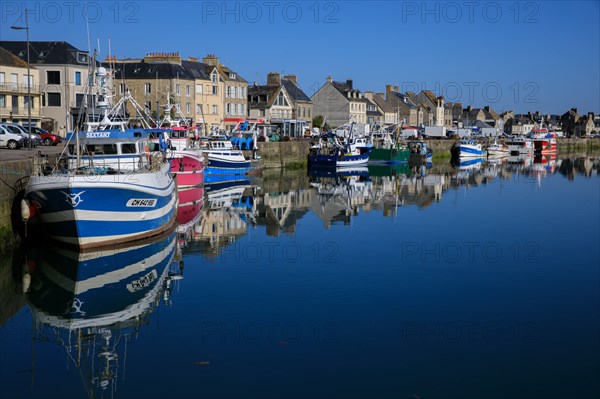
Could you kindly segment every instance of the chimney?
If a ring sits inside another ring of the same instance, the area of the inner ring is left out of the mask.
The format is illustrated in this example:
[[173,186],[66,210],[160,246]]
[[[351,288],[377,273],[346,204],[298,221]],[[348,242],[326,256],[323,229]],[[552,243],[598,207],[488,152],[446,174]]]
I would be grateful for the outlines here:
[[281,78],[279,73],[275,72],[271,72],[267,74],[267,85],[270,86],[277,86],[281,85]]
[[364,96],[366,98],[372,101],[374,98],[374,92],[370,91],[365,91]]
[[198,62],[198,58],[190,56],[188,57],[188,61]]
[[484,106],[484,110],[488,112],[490,112],[490,106]]
[[213,54],[209,54],[203,58],[202,61],[204,63],[215,67],[219,65],[219,59]]
[[330,75],[326,78],[326,82],[328,83],[332,83],[333,81],[332,76]]
[[293,83],[297,84],[297,76],[294,74],[287,74],[289,75],[285,75],[284,78],[286,80],[292,81]]
[[354,89],[353,88],[353,81],[351,79],[347,79],[346,82],[347,85],[350,90]]
[[395,92],[399,92],[399,89],[397,85],[386,85],[386,100],[390,98],[390,94],[392,91]]

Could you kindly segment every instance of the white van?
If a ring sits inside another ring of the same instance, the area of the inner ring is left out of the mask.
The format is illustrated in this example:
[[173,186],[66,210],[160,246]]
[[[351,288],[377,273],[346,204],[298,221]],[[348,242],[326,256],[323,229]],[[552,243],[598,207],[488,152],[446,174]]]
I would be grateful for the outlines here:
[[23,146],[23,142],[24,140],[22,135],[13,133],[7,129],[5,125],[0,124],[0,147],[5,147],[11,149],[17,149]]

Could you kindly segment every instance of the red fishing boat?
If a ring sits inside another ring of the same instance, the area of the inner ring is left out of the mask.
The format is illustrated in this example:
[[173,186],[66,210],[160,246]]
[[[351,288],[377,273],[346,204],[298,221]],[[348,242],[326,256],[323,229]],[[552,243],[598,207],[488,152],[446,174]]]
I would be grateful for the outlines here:
[[545,155],[550,154],[555,154],[557,151],[557,147],[556,134],[547,130],[549,129],[543,128],[538,128],[531,131],[530,136],[533,141],[535,154]]

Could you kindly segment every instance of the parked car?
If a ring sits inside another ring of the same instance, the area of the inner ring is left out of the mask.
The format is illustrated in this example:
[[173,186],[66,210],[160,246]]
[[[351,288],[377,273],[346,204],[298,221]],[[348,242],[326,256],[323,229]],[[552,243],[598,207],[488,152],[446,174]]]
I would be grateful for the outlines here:
[[[62,142],[62,137],[48,132],[41,128],[36,126],[32,126],[31,129],[32,132],[40,136],[43,144],[49,146],[54,146]],[[22,126],[26,130],[29,128],[25,125]]]
[[36,147],[41,144],[42,140],[38,134],[31,132],[31,138],[27,130],[23,127],[17,124],[5,123],[4,126],[13,133],[17,134],[21,134],[25,140],[23,145],[28,148],[31,144],[31,147]]
[[0,147],[6,147],[10,149],[17,149],[23,146],[24,140],[23,136],[19,133],[14,133],[10,130],[6,128],[5,124],[0,124]]

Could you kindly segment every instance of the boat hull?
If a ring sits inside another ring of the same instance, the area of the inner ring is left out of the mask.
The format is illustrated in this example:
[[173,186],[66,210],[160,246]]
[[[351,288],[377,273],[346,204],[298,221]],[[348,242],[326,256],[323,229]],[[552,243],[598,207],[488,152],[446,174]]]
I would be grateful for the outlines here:
[[485,155],[485,150],[482,149],[480,145],[458,145],[452,148],[452,155],[456,157],[465,158],[479,158]]
[[177,200],[175,183],[171,176],[169,164],[165,164],[160,170],[153,172],[140,172],[128,174],[106,175],[89,175],[55,174],[47,176],[32,176],[24,195],[36,209],[44,231],[49,238],[58,242],[84,249],[134,241],[159,234],[169,229],[175,223]]
[[379,148],[374,148],[371,152],[369,158],[369,163],[397,163],[404,162],[408,161],[410,155],[410,151],[408,149],[404,150]]
[[368,163],[371,150],[370,148],[369,150],[361,154],[355,155],[345,155],[341,156],[324,154],[318,154],[309,156],[309,163],[311,167],[344,167],[361,165],[365,165]]
[[509,152],[508,149],[488,149],[487,152],[488,157],[494,157],[496,158],[505,157],[509,156]]
[[171,172],[175,174],[177,179],[177,187],[190,187],[200,185],[203,183],[203,176],[204,164],[201,152],[176,151],[170,160],[171,166]]
[[550,138],[544,139],[536,139],[533,141],[534,147],[534,154],[548,155],[553,154],[557,152],[557,148],[556,139]]
[[235,169],[244,168],[249,168],[251,164],[250,161],[246,160],[242,155],[228,156],[230,155],[223,155],[219,153],[208,153],[208,159],[207,166],[214,168],[231,168]]

